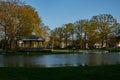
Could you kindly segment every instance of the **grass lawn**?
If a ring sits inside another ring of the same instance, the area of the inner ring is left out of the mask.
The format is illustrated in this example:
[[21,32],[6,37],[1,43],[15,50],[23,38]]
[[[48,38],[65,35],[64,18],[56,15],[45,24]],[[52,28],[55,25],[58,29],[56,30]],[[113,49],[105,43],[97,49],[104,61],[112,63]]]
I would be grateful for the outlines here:
[[22,68],[18,67],[10,68],[11,67],[0,68],[0,80],[120,80],[120,65],[112,65],[110,66],[95,66],[87,67],[89,66],[83,67],[69,67],[63,68],[65,67],[59,68],[42,68],[32,67],[28,68],[20,67]]
[[10,51],[6,52],[4,51],[0,51],[0,54],[5,55],[43,55],[56,54],[74,54],[78,53],[76,54],[81,53],[83,52],[79,52],[75,50],[53,50],[55,51],[46,50],[44,51],[28,51],[30,52],[26,51],[18,51],[14,52]]

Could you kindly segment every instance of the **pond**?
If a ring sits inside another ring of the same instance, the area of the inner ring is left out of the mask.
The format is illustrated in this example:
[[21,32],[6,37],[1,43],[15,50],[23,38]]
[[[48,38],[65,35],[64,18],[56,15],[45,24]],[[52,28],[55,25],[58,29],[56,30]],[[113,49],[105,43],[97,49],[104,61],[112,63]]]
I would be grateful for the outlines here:
[[33,56],[27,55],[13,55],[15,56],[7,55],[0,55],[0,67],[60,67],[75,66],[88,66],[103,65],[119,64],[120,64],[120,53],[114,53],[98,52],[87,52],[87,51],[79,54],[75,53],[77,54],[59,54],[43,55],[31,55]]

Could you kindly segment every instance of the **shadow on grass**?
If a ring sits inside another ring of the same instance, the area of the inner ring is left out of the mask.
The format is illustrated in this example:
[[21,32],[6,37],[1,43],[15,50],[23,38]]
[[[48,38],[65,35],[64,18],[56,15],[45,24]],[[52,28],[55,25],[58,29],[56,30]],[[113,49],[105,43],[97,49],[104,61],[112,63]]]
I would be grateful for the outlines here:
[[59,68],[41,68],[33,67],[29,68],[21,67],[22,68],[18,67],[10,68],[11,67],[0,68],[0,80],[120,80],[120,73],[119,75],[120,69],[120,65],[112,65],[108,66],[95,66],[79,67],[67,67],[63,68],[65,67]]

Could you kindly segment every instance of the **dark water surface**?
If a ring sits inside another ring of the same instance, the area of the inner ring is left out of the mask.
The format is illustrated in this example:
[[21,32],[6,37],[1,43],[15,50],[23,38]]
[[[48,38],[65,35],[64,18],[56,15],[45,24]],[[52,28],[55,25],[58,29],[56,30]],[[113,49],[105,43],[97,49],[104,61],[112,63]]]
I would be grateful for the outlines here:
[[60,67],[75,66],[84,66],[88,65],[86,66],[102,65],[118,64],[120,64],[120,53],[114,53],[98,52],[83,52],[85,53],[77,54],[64,54],[48,55],[31,55],[33,56],[25,55],[17,55],[13,56],[9,55],[0,55],[0,67]]

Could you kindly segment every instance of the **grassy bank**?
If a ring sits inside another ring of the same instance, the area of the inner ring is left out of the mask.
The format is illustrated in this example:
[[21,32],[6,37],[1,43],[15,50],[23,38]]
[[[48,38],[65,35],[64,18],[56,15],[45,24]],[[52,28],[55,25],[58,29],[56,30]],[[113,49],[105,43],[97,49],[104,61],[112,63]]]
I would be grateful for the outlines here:
[[106,50],[110,51],[108,52],[120,52],[120,48],[111,48]]
[[85,50],[78,50],[68,49],[70,50],[66,49],[54,49],[53,51],[50,49],[46,49],[42,51],[22,51],[10,50],[6,51],[2,50],[0,50],[0,54],[4,54],[3,55],[5,54],[6,56],[6,54],[11,55],[42,55],[55,54],[74,54],[78,53],[76,54],[83,53],[89,53],[87,52],[91,53],[100,52],[98,51],[107,52],[105,51],[112,52],[120,52],[120,49],[115,49],[112,48],[108,49],[104,50],[106,49],[99,49]]
[[4,68],[0,68],[0,80],[120,80],[120,65],[113,65],[109,66],[101,66],[87,67],[89,66],[85,67],[75,67],[59,68],[18,68],[20,67],[12,68],[8,67]]
[[9,51],[5,52],[7,51],[2,51],[1,49],[0,54],[7,55],[5,54],[10,55],[42,55],[55,54],[72,54],[76,53],[74,54],[79,53],[83,53],[79,51],[81,50],[77,51],[78,50],[55,50],[51,51],[51,49],[46,49],[42,51]]

